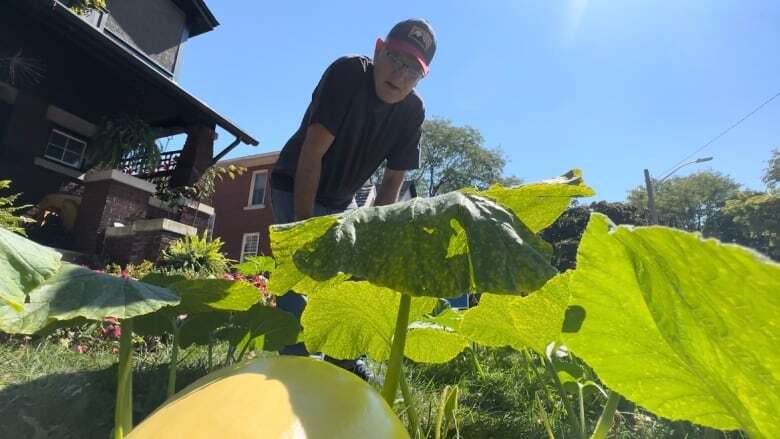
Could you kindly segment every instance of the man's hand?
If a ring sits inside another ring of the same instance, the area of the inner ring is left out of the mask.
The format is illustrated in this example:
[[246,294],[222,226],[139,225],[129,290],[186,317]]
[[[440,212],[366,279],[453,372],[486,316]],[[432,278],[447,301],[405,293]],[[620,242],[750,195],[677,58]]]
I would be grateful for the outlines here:
[[374,205],[377,206],[388,205],[396,202],[398,197],[400,188],[404,180],[405,171],[386,168],[383,177]]
[[313,210],[321,173],[322,159],[325,154],[332,144],[335,138],[323,125],[316,123],[309,126],[301,150],[296,170],[294,188],[294,207],[296,220],[304,220],[313,216]]

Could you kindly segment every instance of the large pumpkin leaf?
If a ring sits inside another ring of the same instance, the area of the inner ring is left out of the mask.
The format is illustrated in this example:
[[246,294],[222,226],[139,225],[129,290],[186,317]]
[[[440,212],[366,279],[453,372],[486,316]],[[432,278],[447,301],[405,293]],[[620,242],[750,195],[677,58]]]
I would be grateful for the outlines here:
[[486,295],[482,297],[478,306],[468,310],[464,314],[460,332],[471,340],[487,346],[511,346],[518,350],[531,347],[541,354],[545,353],[547,345],[551,342],[559,341],[565,313],[570,297],[569,282],[573,272],[569,271],[552,279],[541,289],[526,297]]
[[[361,282],[343,282],[310,297],[301,319],[304,343],[310,352],[322,352],[335,358],[350,359],[365,354],[376,360],[382,361],[388,359],[400,301],[400,293],[363,281]],[[434,298],[420,297],[411,300],[409,320],[414,321],[433,309],[437,302]]]
[[[172,322],[176,320],[178,316],[186,314],[187,316],[181,328],[181,338],[188,340],[184,345],[189,345],[190,339],[202,340],[221,323],[226,323],[230,312],[246,311],[261,300],[261,296],[257,289],[246,282],[215,279],[185,279],[181,276],[168,276],[156,274],[150,274],[142,279],[148,280],[158,285],[165,285],[181,297],[181,302],[175,306],[163,308],[154,313],[140,317],[135,320],[134,330],[140,334],[147,335],[157,335],[173,332]],[[200,314],[209,314],[205,317],[194,317]],[[224,316],[215,316],[211,314],[224,314]]]
[[178,303],[179,297],[169,290],[133,280],[96,272],[71,264],[63,263],[59,271],[37,287],[28,293],[30,302],[25,304],[22,312],[17,312],[7,307],[0,307],[0,330],[10,333],[31,334],[55,322],[75,319],[80,317],[91,320],[99,320],[111,316],[122,319],[130,318],[154,312],[162,307]]
[[264,256],[256,256],[252,257],[248,257],[245,262],[234,265],[235,269],[242,274],[248,276],[261,275],[267,272],[273,272],[276,266],[276,262],[272,257]]
[[176,311],[180,313],[186,313],[207,312],[216,310],[225,311],[246,311],[262,299],[259,291],[247,282],[216,279],[191,279],[176,282],[169,285],[169,288],[181,296],[181,302]]
[[753,437],[780,438],[780,319],[780,266],[745,248],[702,239],[697,235],[662,227],[632,228],[618,227],[612,230],[606,217],[594,213],[580,243],[576,271],[570,282],[573,294],[567,322],[564,342],[591,366],[607,386],[659,415],[673,419],[683,419],[723,430],[744,429]]
[[167,288],[172,284],[180,281],[187,280],[187,277],[180,275],[169,275],[161,273],[154,272],[146,275],[142,278],[140,280],[145,283],[162,287]]
[[407,357],[414,361],[421,363],[446,363],[454,358],[469,346],[469,341],[463,336],[445,327],[435,326],[424,326],[410,329],[407,338],[404,352]]
[[335,223],[313,221],[288,225],[273,226],[271,230],[274,252],[281,251],[280,262],[274,277],[282,276],[284,287],[290,287],[307,277],[323,281],[345,273],[412,296],[453,297],[474,291],[501,294],[518,294],[538,289],[557,272],[549,263],[549,246],[529,230],[510,213],[495,203],[482,197],[454,192],[432,198],[412,200],[388,206],[361,208],[334,218]]
[[310,278],[299,270],[293,260],[294,254],[299,250],[305,248],[321,236],[338,221],[335,216],[322,216],[289,225],[285,227],[271,227],[270,239],[274,256],[276,260],[276,266],[275,271],[268,284],[269,291],[277,295],[282,295],[292,290],[299,293],[308,294],[317,289],[319,283]]
[[16,311],[21,311],[25,302],[26,294],[45,280],[55,274],[60,267],[61,254],[38,244],[6,229],[0,228],[0,305],[6,304]]
[[256,305],[248,311],[237,315],[233,323],[243,331],[239,331],[241,343],[233,339],[238,351],[244,350],[244,344],[248,344],[250,348],[268,351],[277,351],[288,345],[295,344],[301,331],[301,327],[295,316],[280,309],[261,305]]
[[193,344],[206,345],[210,342],[213,335],[218,329],[228,325],[232,317],[230,313],[214,311],[187,315],[180,330],[179,340],[179,344],[183,349]]
[[584,183],[580,169],[574,169],[560,177],[535,183],[526,184],[511,188],[500,185],[493,185],[485,191],[478,191],[471,189],[464,190],[464,192],[483,196],[494,200],[501,205],[511,210],[532,232],[537,233],[551,225],[568,207],[573,197],[584,197],[596,195],[594,191]]

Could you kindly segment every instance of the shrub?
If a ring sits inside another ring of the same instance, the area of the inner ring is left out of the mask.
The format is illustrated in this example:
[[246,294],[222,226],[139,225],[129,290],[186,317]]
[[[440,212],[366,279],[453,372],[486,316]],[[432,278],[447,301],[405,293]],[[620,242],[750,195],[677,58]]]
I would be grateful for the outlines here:
[[190,271],[203,275],[220,275],[227,271],[230,260],[222,253],[221,249],[224,243],[221,239],[209,239],[206,230],[202,236],[194,235],[187,236],[170,243],[168,248],[161,253],[160,266],[167,269]]

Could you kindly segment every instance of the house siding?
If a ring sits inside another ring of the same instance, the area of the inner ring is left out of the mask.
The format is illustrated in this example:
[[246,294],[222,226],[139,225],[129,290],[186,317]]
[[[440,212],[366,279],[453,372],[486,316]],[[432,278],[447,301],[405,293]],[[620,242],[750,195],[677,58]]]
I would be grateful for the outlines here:
[[180,43],[185,32],[186,15],[175,4],[167,0],[111,0],[108,5],[109,15],[106,25],[106,30],[116,36],[124,42],[142,52],[169,72],[175,74]]
[[[270,181],[266,183],[264,202],[264,208],[245,209],[249,200],[249,195],[252,185],[252,177],[256,171],[267,171],[266,175],[270,178],[270,173],[273,167],[273,163],[247,167],[247,172],[233,180],[225,179],[218,183],[212,205],[215,209],[214,236],[222,239],[225,243],[223,249],[231,259],[240,260],[243,234],[259,232],[260,236],[259,254],[271,255],[268,227],[275,223],[271,206]],[[238,166],[245,166],[240,163],[234,163]]]

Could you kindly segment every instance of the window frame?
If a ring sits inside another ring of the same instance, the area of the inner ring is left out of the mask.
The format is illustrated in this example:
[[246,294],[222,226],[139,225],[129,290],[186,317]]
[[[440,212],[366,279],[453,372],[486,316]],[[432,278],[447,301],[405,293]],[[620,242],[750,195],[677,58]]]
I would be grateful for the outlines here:
[[[268,170],[262,170],[253,171],[250,184],[250,189],[247,202],[245,209],[260,209],[265,207],[265,202],[266,194],[268,186]],[[261,203],[257,204],[253,204],[253,197],[255,190],[255,185],[258,174],[265,174],[265,182],[264,186],[262,199]]]
[[[88,143],[86,139],[78,137],[64,130],[54,126],[51,131],[45,147],[43,153],[44,158],[74,169],[80,169],[84,164],[84,159]],[[79,164],[75,165],[64,160],[65,152],[76,152],[69,148],[71,142],[81,143],[82,147],[78,163]],[[51,139],[54,132],[66,138],[66,146],[53,145]],[[63,151],[62,158],[59,158],[46,154],[50,146],[62,149]]]
[[[243,233],[242,240],[240,252],[240,263],[243,263],[245,260],[245,256],[256,256],[259,254],[260,246],[260,232],[253,232],[249,233]],[[245,252],[246,245],[248,238],[252,238],[257,237],[257,242],[254,254],[250,254],[251,252]]]

